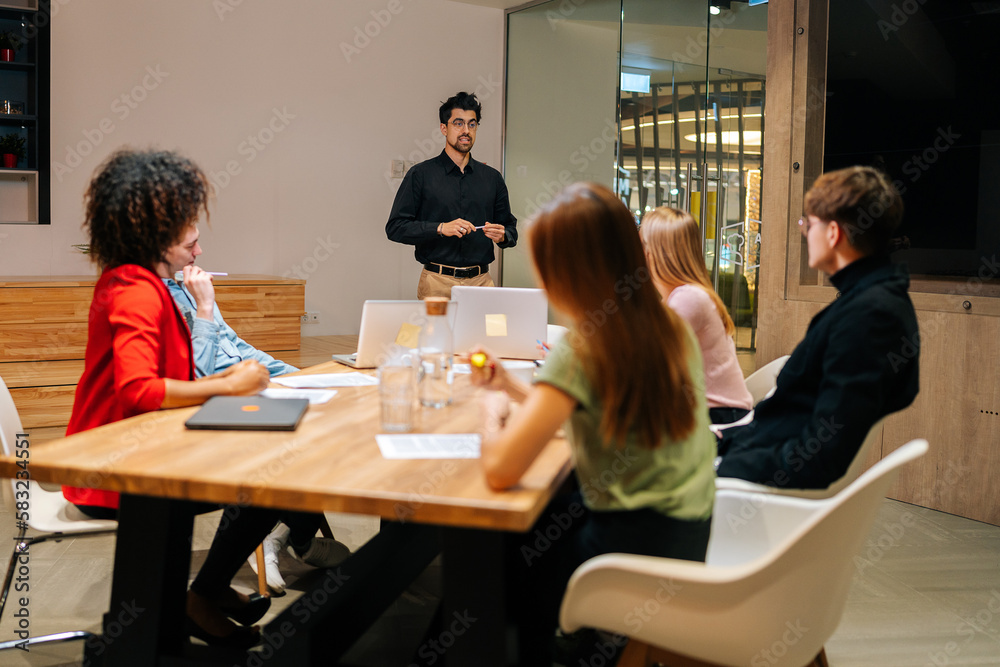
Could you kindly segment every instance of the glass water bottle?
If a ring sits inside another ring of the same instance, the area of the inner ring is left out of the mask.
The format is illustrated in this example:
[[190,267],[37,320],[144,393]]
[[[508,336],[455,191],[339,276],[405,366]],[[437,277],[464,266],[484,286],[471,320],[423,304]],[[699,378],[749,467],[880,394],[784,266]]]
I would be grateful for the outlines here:
[[453,351],[453,336],[447,317],[448,299],[443,297],[426,297],[425,301],[427,321],[419,333],[417,356],[418,370],[418,394],[421,404],[426,407],[441,408],[450,404],[452,399],[453,371],[452,367]]

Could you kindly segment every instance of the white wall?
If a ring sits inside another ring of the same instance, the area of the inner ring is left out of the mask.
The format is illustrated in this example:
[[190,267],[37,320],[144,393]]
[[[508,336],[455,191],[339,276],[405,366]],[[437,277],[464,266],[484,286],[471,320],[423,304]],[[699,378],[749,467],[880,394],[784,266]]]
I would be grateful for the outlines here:
[[476,90],[484,104],[484,123],[474,151],[476,158],[499,167],[501,150],[503,11],[441,0],[353,0],[349,2],[310,2],[303,0],[215,0],[160,2],[153,0],[57,0],[52,23],[52,224],[48,226],[0,226],[0,275],[61,275],[93,273],[92,266],[69,246],[86,241],[82,229],[82,195],[95,167],[115,148],[127,144],[181,150],[200,164],[218,185],[209,228],[202,225],[203,268],[234,273],[261,273],[307,277],[306,308],[320,313],[320,324],[303,325],[303,335],[356,333],[364,298],[414,298],[419,269],[410,247],[388,242],[383,229],[399,181],[387,178],[390,159],[422,160],[438,153],[443,146],[436,117],[439,103],[459,90]]

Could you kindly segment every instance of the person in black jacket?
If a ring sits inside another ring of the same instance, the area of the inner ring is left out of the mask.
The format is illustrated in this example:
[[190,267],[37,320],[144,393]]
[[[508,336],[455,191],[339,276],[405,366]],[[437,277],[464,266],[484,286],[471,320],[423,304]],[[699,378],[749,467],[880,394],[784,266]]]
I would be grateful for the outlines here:
[[508,191],[501,175],[497,170],[472,158],[471,153],[481,119],[481,105],[474,94],[459,92],[444,102],[439,109],[440,130],[445,139],[445,149],[437,156],[420,163],[407,172],[397,192],[385,229],[389,240],[415,246],[415,259],[424,266],[418,282],[417,299],[433,296],[450,297],[453,285],[493,286],[488,267],[495,257],[495,247],[508,248],[517,245],[516,218],[511,214]]
[[752,423],[724,431],[720,441],[718,475],[785,488],[825,488],[844,475],[871,427],[882,417],[911,405],[918,392],[919,333],[915,311],[908,295],[909,275],[905,266],[891,264],[888,255],[890,238],[902,219],[903,205],[899,194],[885,175],[869,167],[853,167],[823,174],[805,195],[805,217],[798,222],[807,241],[809,267],[826,272],[838,292],[837,299],[811,320],[804,340],[797,346],[777,378],[775,394],[757,405]]

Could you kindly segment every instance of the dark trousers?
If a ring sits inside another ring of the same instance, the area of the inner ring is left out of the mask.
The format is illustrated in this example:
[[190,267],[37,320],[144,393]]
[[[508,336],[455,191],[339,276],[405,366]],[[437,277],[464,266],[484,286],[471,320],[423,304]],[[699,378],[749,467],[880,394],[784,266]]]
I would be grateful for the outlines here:
[[286,524],[289,528],[289,543],[295,548],[297,553],[301,554],[303,550],[307,549],[311,540],[320,529],[325,520],[324,516],[318,513],[283,511],[280,514],[280,521]]
[[727,407],[714,407],[709,409],[710,420],[712,424],[729,424],[737,421],[747,415],[749,411],[741,408]]
[[[210,599],[215,598],[229,588],[231,580],[247,558],[265,538],[278,520],[280,512],[275,510],[234,505],[225,506],[208,503],[188,503],[193,514],[202,514],[223,508],[224,512],[203,565],[191,586],[191,590]],[[118,520],[118,513],[116,509],[96,506],[76,505],[80,510],[93,518]]]

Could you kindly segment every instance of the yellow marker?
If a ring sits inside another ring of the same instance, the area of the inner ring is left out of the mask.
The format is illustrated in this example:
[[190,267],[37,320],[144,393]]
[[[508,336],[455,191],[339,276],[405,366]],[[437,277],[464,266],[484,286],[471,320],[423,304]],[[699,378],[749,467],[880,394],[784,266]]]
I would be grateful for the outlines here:
[[481,353],[475,353],[470,356],[470,361],[471,365],[481,369],[485,366],[487,358],[485,354]]

